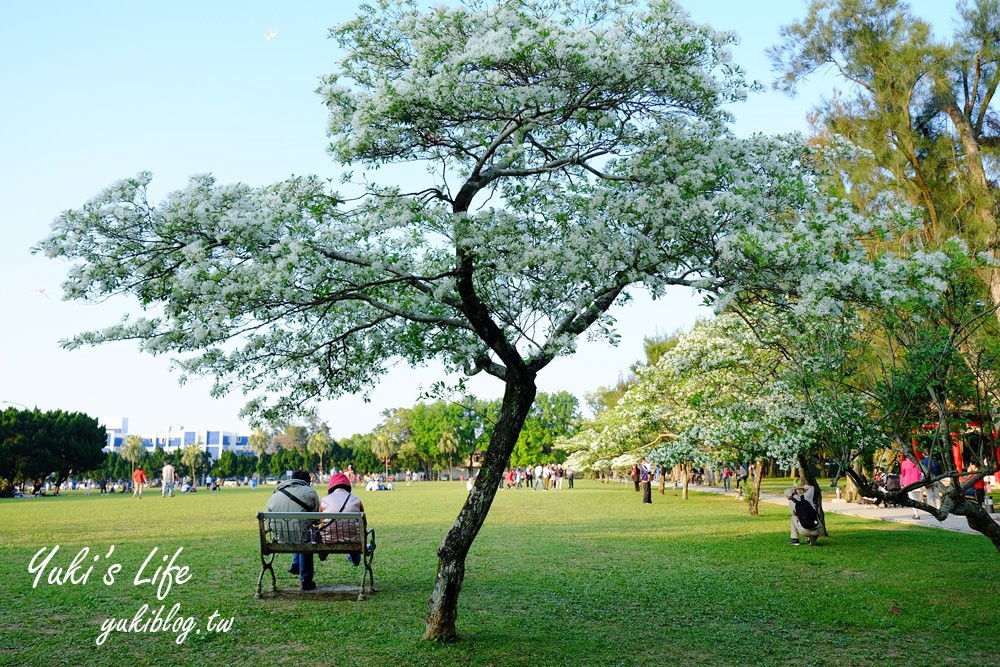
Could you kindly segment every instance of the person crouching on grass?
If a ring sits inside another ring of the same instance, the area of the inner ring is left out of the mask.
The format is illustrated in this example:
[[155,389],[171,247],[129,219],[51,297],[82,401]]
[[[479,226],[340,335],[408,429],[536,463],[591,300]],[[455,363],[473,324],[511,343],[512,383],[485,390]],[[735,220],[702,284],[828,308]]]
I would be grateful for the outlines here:
[[806,487],[796,486],[785,490],[784,494],[788,501],[790,512],[790,545],[795,546],[800,545],[800,537],[807,538],[809,546],[814,546],[820,533],[820,529],[815,499],[815,488],[811,486]]

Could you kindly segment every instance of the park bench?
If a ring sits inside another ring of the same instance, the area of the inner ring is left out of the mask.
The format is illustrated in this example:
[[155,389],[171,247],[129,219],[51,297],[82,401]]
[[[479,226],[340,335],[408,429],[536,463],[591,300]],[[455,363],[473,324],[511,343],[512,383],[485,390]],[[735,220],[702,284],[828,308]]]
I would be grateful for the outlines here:
[[374,592],[374,577],[372,567],[374,544],[374,529],[367,527],[365,512],[257,512],[260,537],[260,553],[262,568],[258,581],[256,597],[261,598],[264,575],[269,572],[272,580],[272,592],[278,591],[273,564],[276,553],[347,554],[353,552],[361,552],[360,568],[362,572],[358,600],[364,600],[366,595]]

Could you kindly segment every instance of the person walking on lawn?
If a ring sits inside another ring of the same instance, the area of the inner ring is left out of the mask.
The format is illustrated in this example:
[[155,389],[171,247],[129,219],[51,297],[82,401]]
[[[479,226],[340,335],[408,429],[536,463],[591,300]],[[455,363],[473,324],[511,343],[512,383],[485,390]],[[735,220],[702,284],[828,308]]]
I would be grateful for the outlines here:
[[642,490],[642,504],[651,504],[651,494],[652,472],[650,467],[646,458],[642,458],[638,467],[638,472],[639,484]]
[[[900,483],[901,487],[905,488],[909,485],[919,483],[923,476],[922,471],[918,463],[904,455],[900,463]],[[915,502],[921,502],[923,489],[920,486],[907,491],[908,498]],[[920,519],[920,516],[916,508],[911,508],[913,513],[912,519]]]

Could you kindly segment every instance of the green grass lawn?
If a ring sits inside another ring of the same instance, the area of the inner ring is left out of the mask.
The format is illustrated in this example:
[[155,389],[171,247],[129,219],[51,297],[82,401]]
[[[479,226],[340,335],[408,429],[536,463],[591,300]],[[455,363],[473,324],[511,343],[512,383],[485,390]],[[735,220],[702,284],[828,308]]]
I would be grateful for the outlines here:
[[[726,496],[693,493],[687,502],[671,489],[645,507],[631,486],[578,480],[576,489],[557,492],[501,491],[469,557],[459,611],[460,642],[441,646],[420,640],[436,566],[436,548],[465,499],[464,483],[400,484],[394,492],[360,492],[378,537],[375,567],[377,595],[362,602],[301,597],[257,600],[253,596],[260,567],[255,512],[263,507],[271,490],[238,488],[173,498],[83,495],[0,501],[0,665],[393,665],[973,665],[998,664],[995,625],[1000,619],[1000,554],[982,537],[827,514],[831,536],[815,548],[789,548],[787,508],[764,502],[759,517],[748,517],[745,504]],[[110,633],[102,645],[95,644],[108,617],[131,619],[148,603],[148,618],[162,605],[198,623],[179,645],[177,632]],[[156,585],[133,581],[143,562],[156,549],[142,578],[149,578],[167,555],[189,570],[190,580],[175,584],[158,600]],[[359,574],[340,557],[316,564],[318,584],[357,583]],[[50,569],[65,568],[87,547],[76,580],[93,566],[86,582],[47,583]],[[60,546],[35,588],[29,564],[40,548]],[[285,573],[289,558],[279,556],[279,587],[297,589],[297,579]],[[229,632],[207,632],[206,623],[215,611],[216,621],[233,619]],[[108,586],[102,579],[114,563],[122,566]]]

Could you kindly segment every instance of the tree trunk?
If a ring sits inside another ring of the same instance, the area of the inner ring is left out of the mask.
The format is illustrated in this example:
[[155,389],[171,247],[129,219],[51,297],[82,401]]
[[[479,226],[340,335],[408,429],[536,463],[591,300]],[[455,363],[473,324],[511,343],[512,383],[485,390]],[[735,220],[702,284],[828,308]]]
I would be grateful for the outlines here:
[[760,491],[763,474],[763,461],[757,460],[751,466],[751,476],[753,479],[753,490],[749,497],[749,514],[756,517],[759,513]]
[[[844,500],[849,503],[861,502],[862,494],[860,490],[855,482],[853,477],[845,472],[846,481],[845,488],[845,495]],[[858,459],[852,463],[851,467],[855,473],[859,476],[863,474],[862,462]]]
[[[990,182],[985,169],[979,143],[971,123],[957,104],[945,106],[945,111],[951,120],[964,150],[966,168],[968,175],[966,181],[976,215],[982,226],[978,237],[975,241],[988,245],[996,241],[997,225],[994,209],[994,200]],[[995,316],[1000,322],[1000,275],[996,268],[991,268],[987,282],[993,304],[998,307],[995,312]]]
[[667,473],[667,471],[665,467],[661,465],[660,467],[659,486],[659,495],[665,495],[665,484]]
[[957,505],[953,513],[965,516],[969,527],[987,537],[998,551],[1000,551],[1000,526],[978,503],[963,499],[961,503]]
[[[848,474],[866,497],[875,497],[907,507],[923,510],[942,522],[950,514],[965,517],[970,528],[988,538],[996,549],[1000,552],[1000,526],[985,509],[976,502],[965,497],[957,475],[952,475],[952,484],[944,489],[940,508],[910,499],[904,489],[887,493],[883,493],[873,484],[853,469],[849,469]],[[939,480],[944,475],[933,478]]]
[[688,490],[691,474],[691,467],[692,467],[690,463],[684,463],[683,466],[684,476],[682,484],[682,499],[687,500],[688,498]]
[[522,377],[507,381],[499,418],[484,457],[478,478],[455,522],[438,549],[439,565],[434,588],[431,595],[424,639],[446,642],[457,639],[456,623],[458,599],[465,573],[465,559],[474,540],[482,526],[501,483],[503,474],[522,427],[535,398],[536,388],[533,380]]

